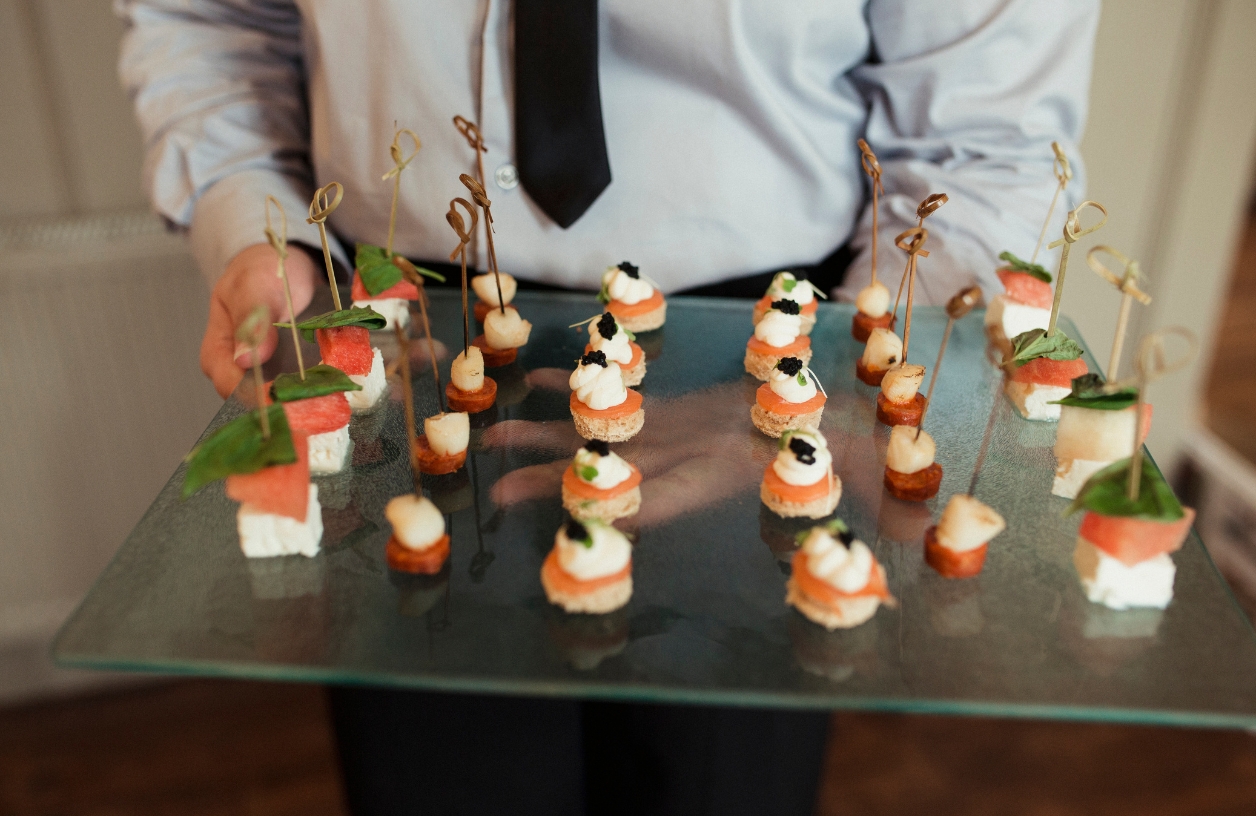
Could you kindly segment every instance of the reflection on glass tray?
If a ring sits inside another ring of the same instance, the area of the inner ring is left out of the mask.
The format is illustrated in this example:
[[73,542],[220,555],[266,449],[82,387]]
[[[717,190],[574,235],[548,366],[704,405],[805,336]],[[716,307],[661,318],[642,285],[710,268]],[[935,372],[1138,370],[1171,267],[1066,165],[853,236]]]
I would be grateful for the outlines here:
[[[501,405],[475,418],[467,469],[423,484],[447,516],[453,542],[451,562],[437,577],[391,576],[384,563],[386,501],[411,488],[397,378],[389,401],[375,415],[353,421],[353,473],[322,483],[324,537],[321,555],[249,562],[237,546],[234,509],[219,483],[180,504],[177,472],[58,637],[55,656],[67,666],[487,692],[776,706],[878,709],[1256,727],[1256,639],[1195,535],[1177,555],[1176,598],[1165,612],[1113,612],[1085,601],[1071,561],[1079,517],[1062,518],[1067,502],[1051,496],[1053,425],[1022,421],[1000,395],[997,372],[985,362],[981,313],[957,324],[927,424],[946,472],[939,497],[925,504],[905,504],[884,493],[882,478],[888,430],[874,419],[875,390],[858,383],[852,371],[862,347],[849,336],[851,307],[823,303],[813,336],[814,368],[829,392],[823,423],[844,487],[838,513],[873,548],[901,605],[848,632],[827,633],[785,606],[784,594],[793,534],[804,525],[762,511],[757,486],[776,444],[752,428],[748,412],[757,383],[742,371],[743,348],[751,332],[751,302],[673,298],[664,329],[641,337],[648,359],[645,428],[638,438],[615,448],[647,474],[642,512],[622,526],[638,536],[634,557],[634,594],[627,608],[606,617],[568,616],[546,602],[537,574],[562,519],[558,477],[579,443],[568,412],[567,376],[587,337],[569,326],[600,310],[592,296],[519,293],[517,306],[537,326],[515,365],[488,372],[499,382]],[[975,495],[1007,516],[1010,528],[992,544],[983,574],[967,581],[943,580],[923,562],[922,534],[954,492],[966,491],[992,406],[995,414],[990,449]],[[932,364],[946,319],[939,309],[921,309],[913,319],[912,360]],[[434,334],[455,352],[462,341],[458,292],[433,292]],[[430,368],[414,368],[417,409],[425,415],[437,410]],[[234,398],[225,404],[212,429],[244,410]],[[376,336],[387,357],[395,357],[396,342]]]

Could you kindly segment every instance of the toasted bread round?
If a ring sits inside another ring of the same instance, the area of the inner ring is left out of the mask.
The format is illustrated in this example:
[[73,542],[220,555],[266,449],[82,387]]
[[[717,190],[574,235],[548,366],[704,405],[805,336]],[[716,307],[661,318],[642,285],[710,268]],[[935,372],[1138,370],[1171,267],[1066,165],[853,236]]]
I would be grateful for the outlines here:
[[607,499],[586,499],[574,495],[564,485],[562,489],[562,504],[572,517],[578,520],[596,519],[608,522],[634,515],[639,511],[641,503],[641,491],[639,486],[620,494]]
[[602,614],[621,608],[630,600],[633,588],[632,577],[629,575],[614,583],[587,593],[575,594],[565,593],[554,588],[547,578],[546,571],[541,571],[541,582],[549,601],[568,612],[575,613]]
[[783,518],[805,518],[818,519],[829,515],[836,509],[841,497],[841,482],[835,474],[830,474],[830,488],[827,495],[804,503],[796,503],[783,501],[770,490],[766,482],[761,483],[760,490],[761,500],[770,510]]
[[623,316],[617,313],[615,317],[622,327],[633,333],[645,332],[660,328],[665,322],[666,318],[667,304],[665,299],[658,307],[642,314],[631,316]]
[[818,429],[823,411],[823,406],[810,413],[794,415],[783,415],[767,411],[756,403],[751,408],[751,418],[753,423],[760,431],[773,438],[778,438],[787,430],[807,428]]
[[573,411],[572,415],[577,432],[586,440],[599,439],[608,442],[619,442],[629,440],[643,428],[645,415],[643,408],[627,416],[611,419],[592,417]]
[[795,580],[791,575],[786,585],[787,591],[786,602],[794,607],[807,618],[829,630],[855,627],[872,618],[881,602],[878,596],[858,596],[842,600],[834,606],[819,603],[804,594],[798,587]]

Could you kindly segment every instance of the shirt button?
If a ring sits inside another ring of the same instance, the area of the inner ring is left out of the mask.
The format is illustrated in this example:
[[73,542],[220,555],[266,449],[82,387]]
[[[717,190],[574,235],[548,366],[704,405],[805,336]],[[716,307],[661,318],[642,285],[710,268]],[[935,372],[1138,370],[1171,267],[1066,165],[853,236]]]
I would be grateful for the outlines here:
[[515,165],[508,163],[500,166],[495,172],[494,176],[497,186],[504,190],[511,190],[518,186],[519,182],[518,170]]

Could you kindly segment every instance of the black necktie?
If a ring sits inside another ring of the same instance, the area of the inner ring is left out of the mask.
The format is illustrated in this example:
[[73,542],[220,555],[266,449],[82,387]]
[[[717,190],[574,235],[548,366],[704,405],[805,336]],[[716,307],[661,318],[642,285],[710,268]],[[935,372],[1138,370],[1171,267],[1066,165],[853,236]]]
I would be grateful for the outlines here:
[[516,0],[514,13],[516,162],[521,182],[531,198],[563,229],[576,222],[611,182],[602,118],[597,66],[598,0]]

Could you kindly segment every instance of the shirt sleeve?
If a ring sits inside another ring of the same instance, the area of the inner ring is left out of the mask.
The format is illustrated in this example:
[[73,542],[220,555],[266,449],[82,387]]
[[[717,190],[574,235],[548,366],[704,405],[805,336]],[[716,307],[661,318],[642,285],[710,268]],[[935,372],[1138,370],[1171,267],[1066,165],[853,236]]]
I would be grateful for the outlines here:
[[[274,194],[287,212],[289,240],[320,247],[318,228],[305,222],[315,185],[309,160],[309,118],[306,103],[300,15],[295,3],[284,0],[115,0],[115,11],[127,25],[119,67],[121,79],[134,103],[145,142],[144,184],[155,209],[171,223],[189,229],[193,253],[208,280],[217,280],[232,257],[247,246],[264,241],[264,197]],[[332,238],[332,250],[338,261],[346,260],[342,248]]]
[[[1081,201],[1085,177],[1077,147],[1084,125],[1099,4],[1096,0],[953,0],[872,0],[867,10],[873,50],[870,60],[852,73],[870,108],[865,138],[880,160],[884,190],[879,218],[878,278],[894,293],[906,265],[906,254],[894,246],[894,236],[916,224],[916,205],[930,193],[947,193],[950,201],[927,220],[929,257],[919,262],[916,296],[926,303],[941,304],[962,287],[976,282],[988,298],[1003,291],[995,272],[998,254],[1007,249],[1026,259],[1032,254],[1056,188],[1051,141],[1058,141],[1068,157],[1075,176],[1058,204],[1038,261],[1050,267],[1056,255],[1044,246],[1058,237],[1067,210]],[[849,301],[870,281],[871,208],[865,208],[851,245],[860,252],[836,295]]]

